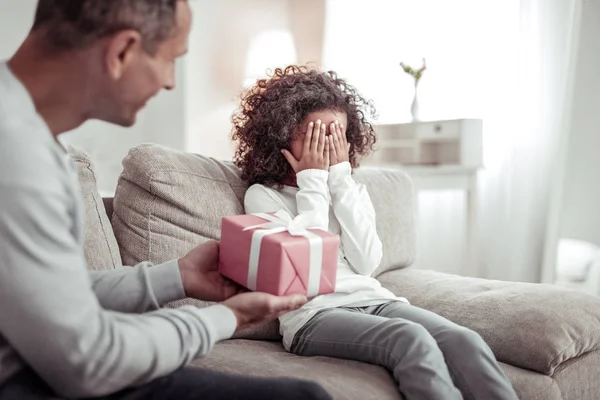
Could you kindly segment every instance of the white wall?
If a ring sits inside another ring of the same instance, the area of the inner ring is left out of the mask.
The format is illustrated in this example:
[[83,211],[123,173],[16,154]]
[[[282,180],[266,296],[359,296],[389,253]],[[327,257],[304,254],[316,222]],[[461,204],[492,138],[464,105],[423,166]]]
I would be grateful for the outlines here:
[[187,150],[222,159],[231,159],[233,152],[233,146],[230,140],[231,123],[230,119],[239,102],[244,76],[247,53],[253,37],[266,30],[290,30],[290,0],[219,0],[201,0],[190,3],[194,14],[194,26],[190,40],[190,53],[185,60],[186,100],[188,117],[187,122]]
[[583,13],[575,83],[573,117],[570,130],[565,189],[563,195],[563,211],[560,235],[588,241],[600,245],[600,179],[598,175],[600,171],[600,79],[597,74],[600,69],[600,45],[597,40],[600,36],[600,1],[585,1],[583,5]]
[[33,20],[33,13],[37,0],[0,0],[0,59],[8,58],[17,48],[26,35]]

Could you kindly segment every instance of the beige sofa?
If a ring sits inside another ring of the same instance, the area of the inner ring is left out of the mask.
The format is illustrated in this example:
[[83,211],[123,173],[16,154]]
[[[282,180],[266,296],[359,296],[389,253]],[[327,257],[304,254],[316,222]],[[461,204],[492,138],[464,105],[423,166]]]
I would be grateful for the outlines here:
[[[403,172],[377,169],[357,170],[356,179],[366,184],[375,204],[379,234],[384,244],[385,257],[375,276],[396,294],[407,297],[413,304],[433,311],[480,333],[490,346],[522,399],[535,400],[571,399],[600,400],[600,299],[553,286],[482,280],[408,268],[415,256],[415,232],[410,179]],[[86,258],[91,268],[100,269],[133,264],[145,260],[157,263],[178,257],[203,240],[218,239],[221,216],[243,213],[243,198],[246,187],[233,165],[196,155],[181,153],[154,145],[143,145],[131,150],[123,162],[124,168],[114,199],[101,199],[97,190],[92,166],[85,154],[73,149],[73,156],[77,163],[86,209]],[[208,358],[196,361],[195,365],[218,370],[261,376],[295,376],[319,381],[336,399],[385,400],[400,399],[393,381],[387,371],[380,367],[324,357],[302,358],[286,353],[281,345],[277,325],[273,322],[237,335],[235,339],[218,344]],[[169,305],[173,307],[190,302],[203,307],[205,303],[188,300]]]

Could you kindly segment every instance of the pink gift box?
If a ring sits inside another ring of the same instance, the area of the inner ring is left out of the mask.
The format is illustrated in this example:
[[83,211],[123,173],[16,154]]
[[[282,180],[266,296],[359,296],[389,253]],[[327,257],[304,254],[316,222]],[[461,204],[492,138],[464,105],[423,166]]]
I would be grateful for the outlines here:
[[279,229],[248,228],[270,222],[257,215],[250,214],[223,218],[222,223],[219,270],[221,274],[243,286],[255,291],[264,292],[276,295],[301,294],[311,297],[334,292],[337,272],[337,263],[340,240],[338,236],[319,229],[306,229],[306,236],[293,236],[289,231],[275,232]]

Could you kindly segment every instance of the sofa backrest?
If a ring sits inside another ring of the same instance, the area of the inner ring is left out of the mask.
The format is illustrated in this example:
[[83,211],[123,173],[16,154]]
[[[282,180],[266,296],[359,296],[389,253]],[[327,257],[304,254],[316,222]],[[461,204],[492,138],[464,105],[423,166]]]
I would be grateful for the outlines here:
[[[145,144],[132,149],[123,161],[124,170],[119,180],[113,204],[114,210],[112,223],[125,265],[131,265],[143,261],[159,263],[181,256],[202,241],[220,238],[221,217],[243,213],[243,199],[247,186],[240,178],[239,171],[233,164],[198,155],[180,152],[157,145]],[[411,264],[415,255],[415,232],[412,185],[407,175],[399,170],[365,169],[356,171],[355,178],[366,185],[371,196],[377,213],[378,231],[384,246],[384,259],[374,276],[386,271],[405,267]]]

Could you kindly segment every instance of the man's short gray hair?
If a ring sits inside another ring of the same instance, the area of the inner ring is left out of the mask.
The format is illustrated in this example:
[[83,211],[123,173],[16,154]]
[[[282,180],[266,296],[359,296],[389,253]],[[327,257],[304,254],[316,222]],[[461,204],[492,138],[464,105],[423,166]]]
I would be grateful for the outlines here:
[[97,40],[123,30],[136,30],[141,34],[145,50],[151,54],[155,53],[158,45],[172,34],[176,25],[175,16],[176,4],[178,0],[39,0],[32,30],[43,30],[51,50],[58,51],[68,51],[84,48]]

